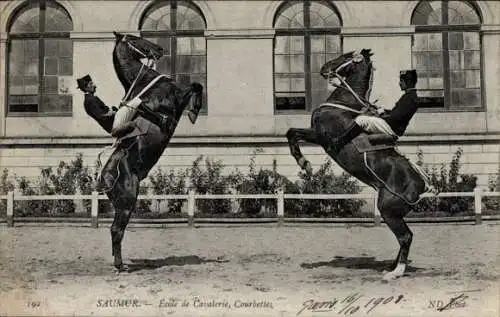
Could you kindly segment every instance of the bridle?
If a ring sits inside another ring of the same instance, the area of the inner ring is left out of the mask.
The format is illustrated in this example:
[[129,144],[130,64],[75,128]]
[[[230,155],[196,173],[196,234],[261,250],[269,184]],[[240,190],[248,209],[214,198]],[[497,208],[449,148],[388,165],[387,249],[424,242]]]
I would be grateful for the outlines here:
[[134,80],[122,101],[122,103],[128,100],[129,97],[131,92],[135,86],[139,78],[143,76],[144,74],[143,70],[146,65],[149,68],[153,68],[153,66],[157,64],[158,60],[153,53],[151,49],[149,52],[149,56],[152,56],[152,58],[149,58],[148,55],[139,49],[127,40],[127,35],[124,35],[121,40],[123,42],[132,50],[134,51],[147,60],[147,64],[142,64],[140,69]]
[[[335,84],[333,85],[339,88],[344,89],[350,92],[353,96],[365,109],[369,109],[373,106],[364,98],[359,96],[345,80],[339,73],[343,69],[348,66],[354,63],[358,63],[363,61],[364,57],[358,53],[354,53],[353,57],[349,59],[340,65],[335,69],[328,73],[327,81],[330,81],[331,78],[337,78],[341,83],[341,85]],[[324,103],[321,105],[333,105],[339,108],[360,114],[365,112],[363,111],[359,111],[346,106],[338,107],[339,105],[334,104],[330,103]]]

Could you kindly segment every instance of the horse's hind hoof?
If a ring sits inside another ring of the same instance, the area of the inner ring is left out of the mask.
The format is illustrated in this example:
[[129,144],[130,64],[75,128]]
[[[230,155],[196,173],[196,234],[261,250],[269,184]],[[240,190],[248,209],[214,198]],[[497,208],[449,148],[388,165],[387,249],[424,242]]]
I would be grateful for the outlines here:
[[121,265],[116,265],[114,266],[114,270],[116,274],[119,274],[123,272],[128,272],[129,269],[127,265],[119,264]]

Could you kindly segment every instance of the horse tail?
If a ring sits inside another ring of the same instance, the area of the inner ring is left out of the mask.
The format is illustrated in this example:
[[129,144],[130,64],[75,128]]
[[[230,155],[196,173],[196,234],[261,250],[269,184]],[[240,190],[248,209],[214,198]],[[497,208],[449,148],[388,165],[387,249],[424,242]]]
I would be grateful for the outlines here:
[[198,116],[199,112],[203,105],[203,86],[197,82],[193,82],[192,84],[191,82],[190,93],[190,97],[189,104],[187,108],[188,110],[188,114],[190,121],[194,124]]

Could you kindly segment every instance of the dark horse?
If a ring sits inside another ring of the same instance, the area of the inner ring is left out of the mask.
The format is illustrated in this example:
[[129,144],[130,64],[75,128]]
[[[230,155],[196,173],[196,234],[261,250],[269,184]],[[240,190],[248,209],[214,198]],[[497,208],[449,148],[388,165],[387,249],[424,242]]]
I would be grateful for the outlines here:
[[[288,130],[287,137],[291,153],[301,168],[310,172],[311,168],[309,161],[305,159],[298,145],[300,141],[321,145],[327,154],[332,158],[346,171],[361,181],[377,190],[378,194],[377,206],[384,220],[396,237],[400,245],[400,249],[391,271],[384,275],[384,279],[392,279],[402,276],[405,271],[413,235],[403,218],[410,211],[410,205],[416,203],[421,195],[425,190],[425,181],[408,160],[402,155],[388,141],[387,146],[371,151],[361,151],[354,143],[362,138],[366,140],[381,135],[369,135],[362,133],[353,139],[348,136],[353,126],[353,119],[360,113],[374,108],[367,101],[371,88],[371,82],[373,67],[370,58],[373,55],[369,49],[363,49],[360,53],[352,52],[344,54],[335,59],[328,62],[321,68],[322,77],[336,76],[342,82],[327,99],[328,105],[323,105],[313,111],[311,117],[311,127],[307,129],[292,128]],[[394,145],[394,140],[389,140]]]
[[[119,270],[124,270],[121,253],[121,244],[125,230],[136,204],[140,181],[144,179],[152,168],[157,162],[166,148],[182,115],[183,111],[187,108],[190,120],[194,125],[202,104],[202,95],[203,87],[197,83],[193,83],[185,87],[165,76],[159,77],[160,73],[142,63],[140,59],[157,60],[163,55],[163,48],[142,38],[131,35],[126,35],[114,32],[116,39],[115,47],[113,53],[113,62],[116,73],[126,92],[127,99],[133,98],[139,94],[144,106],[133,118],[135,128],[127,134],[119,138],[116,148],[102,169],[99,186],[105,190],[115,209],[114,221],[111,227],[112,253],[114,257],[114,266]],[[166,129],[160,129],[160,127],[145,119],[147,112],[161,113],[167,118],[170,126]]]

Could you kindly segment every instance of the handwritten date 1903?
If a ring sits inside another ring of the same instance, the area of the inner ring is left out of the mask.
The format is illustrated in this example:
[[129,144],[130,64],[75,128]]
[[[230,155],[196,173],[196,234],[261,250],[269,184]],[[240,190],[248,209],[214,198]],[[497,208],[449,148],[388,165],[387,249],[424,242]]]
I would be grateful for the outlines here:
[[[384,297],[375,297],[369,298],[359,293],[355,293],[340,299],[334,298],[327,301],[317,301],[313,299],[303,302],[302,308],[297,313],[298,316],[307,311],[314,313],[329,312],[333,312],[343,316],[348,316],[352,315],[360,310],[364,310],[367,315],[374,310],[377,306],[386,305],[392,305],[400,303],[404,297],[403,295]],[[362,298],[366,298],[366,300],[361,301]]]

